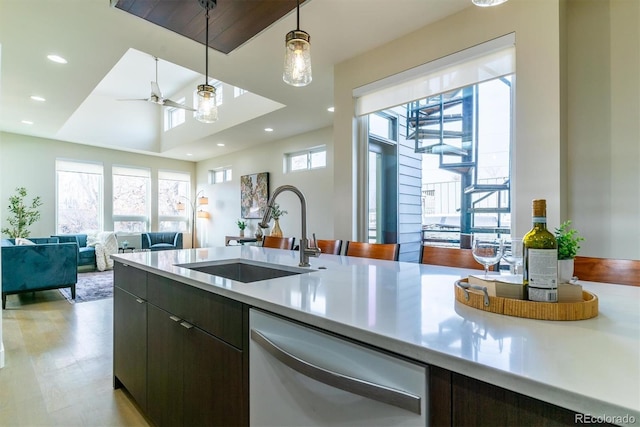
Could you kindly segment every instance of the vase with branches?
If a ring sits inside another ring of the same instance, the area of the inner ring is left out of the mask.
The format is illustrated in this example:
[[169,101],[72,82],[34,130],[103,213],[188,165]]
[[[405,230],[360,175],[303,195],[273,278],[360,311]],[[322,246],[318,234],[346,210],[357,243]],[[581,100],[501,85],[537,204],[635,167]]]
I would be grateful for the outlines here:
[[270,235],[277,237],[282,237],[283,233],[280,227],[279,223],[279,219],[283,216],[288,213],[286,210],[281,209],[279,203],[274,203],[271,207],[271,215],[274,220],[274,225],[271,231]]
[[27,191],[25,187],[18,187],[15,194],[9,198],[9,203],[8,210],[11,214],[8,219],[9,227],[2,228],[2,233],[7,235],[12,238],[27,238],[30,234],[29,227],[40,219],[40,211],[37,209],[43,204],[39,196],[35,196],[29,205],[25,201],[27,195]]

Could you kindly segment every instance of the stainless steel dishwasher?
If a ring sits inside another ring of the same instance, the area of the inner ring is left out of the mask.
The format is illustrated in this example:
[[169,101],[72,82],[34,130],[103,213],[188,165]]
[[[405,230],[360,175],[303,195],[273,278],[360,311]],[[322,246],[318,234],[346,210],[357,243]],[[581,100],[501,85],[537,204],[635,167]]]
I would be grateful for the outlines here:
[[427,368],[353,343],[348,341],[257,310],[253,308],[250,312],[250,425],[255,426],[333,426],[341,425],[358,426],[427,426]]

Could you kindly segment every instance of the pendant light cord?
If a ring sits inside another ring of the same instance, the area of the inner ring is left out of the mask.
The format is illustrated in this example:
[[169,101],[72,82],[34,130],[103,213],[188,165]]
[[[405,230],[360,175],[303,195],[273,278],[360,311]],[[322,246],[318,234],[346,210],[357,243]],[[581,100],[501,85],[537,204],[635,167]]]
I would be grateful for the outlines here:
[[297,0],[297,31],[301,30],[300,29],[300,16],[299,12],[300,0]]
[[206,29],[205,34],[206,32],[205,49],[205,85],[208,85],[208,51],[209,29],[209,10],[210,10],[207,6],[206,11]]

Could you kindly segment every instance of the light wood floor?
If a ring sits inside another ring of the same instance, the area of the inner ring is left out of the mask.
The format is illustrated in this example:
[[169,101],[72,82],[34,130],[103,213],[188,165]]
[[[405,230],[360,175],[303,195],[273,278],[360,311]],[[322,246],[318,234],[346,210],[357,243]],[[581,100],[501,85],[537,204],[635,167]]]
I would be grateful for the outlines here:
[[113,299],[73,304],[68,303],[57,290],[7,296],[7,309],[2,312],[3,339],[5,347],[5,367],[0,370],[0,426],[149,426],[147,422],[122,390],[114,390],[112,384],[112,363]]

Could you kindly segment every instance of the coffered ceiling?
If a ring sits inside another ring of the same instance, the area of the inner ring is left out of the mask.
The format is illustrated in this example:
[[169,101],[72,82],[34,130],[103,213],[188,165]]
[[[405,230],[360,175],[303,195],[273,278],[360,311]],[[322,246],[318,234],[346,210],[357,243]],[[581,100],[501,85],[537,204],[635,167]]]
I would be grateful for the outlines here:
[[[313,81],[308,87],[296,88],[286,85],[282,79],[285,34],[296,27],[295,0],[220,0],[211,15],[209,65],[209,76],[249,92],[247,97],[226,97],[219,111],[220,120],[212,124],[197,123],[188,113],[185,124],[169,132],[164,132],[162,118],[164,108],[148,102],[119,102],[124,98],[147,98],[150,92],[150,82],[156,80],[153,57],[159,57],[158,82],[166,98],[182,97],[191,105],[193,90],[204,81],[204,12],[197,0],[0,0],[0,130],[15,133],[192,161],[210,158],[332,125],[334,115],[326,110],[333,104],[333,66],[472,5],[470,0],[306,0],[300,6],[300,28],[311,34]],[[69,60],[65,65],[53,63],[45,58],[53,52]],[[31,95],[42,96],[46,101],[33,101]]]

